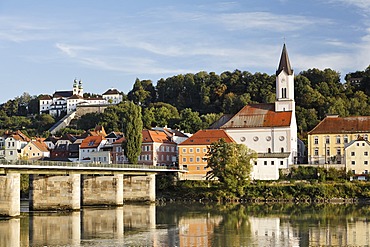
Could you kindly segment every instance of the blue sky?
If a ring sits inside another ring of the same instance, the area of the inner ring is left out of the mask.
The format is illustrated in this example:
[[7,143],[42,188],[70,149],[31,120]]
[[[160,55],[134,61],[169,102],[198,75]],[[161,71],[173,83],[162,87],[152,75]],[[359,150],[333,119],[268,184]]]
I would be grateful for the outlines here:
[[370,63],[370,0],[308,0],[304,1],[290,0],[239,0],[233,1],[203,0],[172,1],[160,0],[153,1],[85,0],[65,0],[61,1],[39,0],[0,1],[0,104],[27,91],[30,95],[51,94],[56,90],[70,90],[74,79],[82,80],[85,92],[102,94],[109,88],[114,87],[125,93],[130,91],[136,78],[153,80],[154,85],[161,78],[166,78],[174,75],[203,71],[220,73],[237,69],[244,71],[274,74],[277,67],[283,43],[286,42],[292,66],[296,73],[312,68],[324,69],[329,68],[340,72],[343,78],[346,73],[365,69]]

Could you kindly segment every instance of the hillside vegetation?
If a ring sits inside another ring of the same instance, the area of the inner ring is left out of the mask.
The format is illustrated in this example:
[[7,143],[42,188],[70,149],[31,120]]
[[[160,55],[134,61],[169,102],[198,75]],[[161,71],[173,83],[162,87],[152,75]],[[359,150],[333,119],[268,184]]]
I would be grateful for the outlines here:
[[[130,100],[142,107],[144,127],[165,126],[176,128],[192,133],[208,127],[223,114],[233,114],[237,112],[245,105],[251,103],[271,103],[275,101],[275,75],[235,70],[231,72],[224,72],[219,75],[213,72],[199,72],[195,74],[182,74],[159,80],[155,86],[151,80],[136,80],[131,91],[124,95],[124,100]],[[339,73],[330,69],[321,70],[313,68],[295,75],[295,94],[297,121],[300,139],[305,139],[307,131],[311,130],[327,114],[338,114],[343,117],[347,116],[370,115],[370,66],[363,71],[359,71],[345,75],[346,83],[341,83]],[[58,120],[47,114],[39,115],[38,100],[40,96],[31,96],[27,93],[23,93],[23,95],[0,105],[0,131],[21,129],[31,136],[48,136],[47,130]],[[122,131],[122,118],[125,110],[119,105],[109,107],[104,113],[86,114],[63,132],[78,132],[92,128],[97,124],[103,125],[107,131]],[[350,78],[363,78],[360,82],[353,82]]]

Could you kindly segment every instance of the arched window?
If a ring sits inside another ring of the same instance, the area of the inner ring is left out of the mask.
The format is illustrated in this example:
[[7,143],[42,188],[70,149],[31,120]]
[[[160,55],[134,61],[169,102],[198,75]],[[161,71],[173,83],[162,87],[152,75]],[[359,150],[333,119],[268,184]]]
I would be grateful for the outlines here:
[[284,152],[284,148],[282,146],[281,150],[282,154]]
[[268,153],[271,153],[271,148],[268,148]]

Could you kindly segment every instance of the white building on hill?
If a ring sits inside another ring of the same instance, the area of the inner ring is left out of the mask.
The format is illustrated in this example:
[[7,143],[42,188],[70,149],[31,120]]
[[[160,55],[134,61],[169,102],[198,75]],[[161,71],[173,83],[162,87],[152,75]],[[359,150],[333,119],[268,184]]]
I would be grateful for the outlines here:
[[117,104],[122,101],[122,94],[116,89],[109,89],[101,96],[84,98],[83,93],[83,86],[81,81],[74,80],[73,87],[72,91],[56,91],[52,96],[46,95],[40,97],[39,102],[40,110],[40,114],[47,113],[53,116],[59,116],[64,114],[68,114],[76,111],[78,105],[102,105]]

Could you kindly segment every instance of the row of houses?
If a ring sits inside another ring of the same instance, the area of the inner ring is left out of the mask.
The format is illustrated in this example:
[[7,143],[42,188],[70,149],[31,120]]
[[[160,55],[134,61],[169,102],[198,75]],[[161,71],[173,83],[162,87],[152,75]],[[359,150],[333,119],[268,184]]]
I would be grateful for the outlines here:
[[[122,147],[122,143],[125,139],[122,133],[114,132],[107,134],[102,126],[98,126],[93,130],[78,136],[70,134],[66,134],[60,137],[51,136],[47,138],[30,138],[20,131],[9,133],[5,133],[0,139],[0,158],[10,161],[23,160],[49,160],[54,161],[77,162],[115,163],[120,164],[128,162]],[[177,130],[173,130],[169,128],[154,128],[153,130],[142,130],[142,152],[138,158],[139,163],[148,165],[169,167],[178,165],[177,161],[178,155],[177,145],[187,139],[187,135]]]

